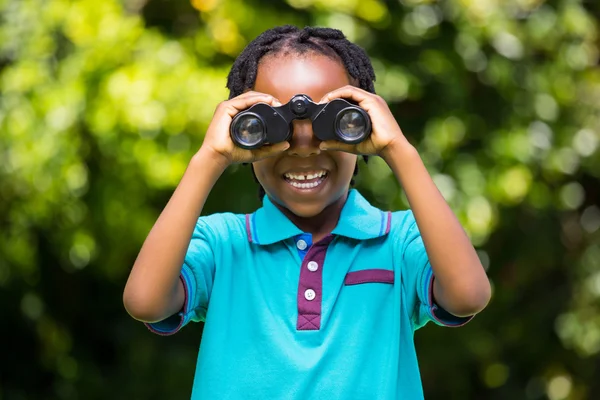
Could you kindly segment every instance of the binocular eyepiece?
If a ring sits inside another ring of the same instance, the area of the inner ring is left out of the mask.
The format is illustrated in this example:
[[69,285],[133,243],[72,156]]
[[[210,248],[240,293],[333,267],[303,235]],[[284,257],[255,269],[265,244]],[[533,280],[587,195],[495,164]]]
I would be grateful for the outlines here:
[[273,107],[265,103],[258,103],[239,113],[235,116],[230,126],[230,135],[235,144],[241,148],[250,149],[258,148],[265,144],[273,144],[289,140],[292,134],[292,121],[296,119],[311,119],[314,134],[320,141],[336,140],[351,144],[359,143],[366,139],[371,133],[371,120],[366,111],[354,104],[344,99],[336,99],[324,104],[314,103],[310,97],[302,93],[293,97],[288,103],[278,107]]

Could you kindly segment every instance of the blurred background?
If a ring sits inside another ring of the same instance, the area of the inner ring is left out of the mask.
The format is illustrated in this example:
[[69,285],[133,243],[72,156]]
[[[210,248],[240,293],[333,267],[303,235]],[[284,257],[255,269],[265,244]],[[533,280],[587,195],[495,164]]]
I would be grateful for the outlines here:
[[[201,142],[216,105],[227,97],[224,80],[235,57],[261,31],[283,23],[337,27],[370,53],[377,75],[376,90],[386,99],[409,140],[417,146],[432,176],[468,231],[493,283],[494,297],[488,308],[464,328],[452,329],[429,325],[415,334],[426,399],[600,399],[600,104],[599,33],[600,1],[565,0],[111,0],[0,0],[0,314],[1,328],[0,399],[189,399],[202,325],[192,324],[174,337],[157,337],[127,315],[122,305],[122,289],[141,244]],[[212,192],[204,213],[224,211],[250,212],[260,205],[249,167],[230,167]],[[396,210],[408,207],[405,196],[383,160],[375,158],[359,165],[358,188],[378,207]]]

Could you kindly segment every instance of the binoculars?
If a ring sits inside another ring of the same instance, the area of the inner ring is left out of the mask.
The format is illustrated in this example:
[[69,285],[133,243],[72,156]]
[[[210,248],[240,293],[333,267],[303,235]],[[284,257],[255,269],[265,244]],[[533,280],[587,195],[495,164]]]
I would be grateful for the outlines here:
[[297,94],[288,103],[278,107],[273,107],[265,103],[258,103],[245,110],[240,112],[234,117],[230,126],[230,135],[235,144],[241,148],[250,149],[258,148],[265,144],[273,144],[289,140],[292,135],[292,121],[296,119],[311,119],[314,135],[321,141],[336,140],[346,143],[355,144],[364,140],[371,134],[371,121],[367,112],[356,105],[344,99],[335,99],[327,103],[321,104],[314,103],[309,96],[302,94]]

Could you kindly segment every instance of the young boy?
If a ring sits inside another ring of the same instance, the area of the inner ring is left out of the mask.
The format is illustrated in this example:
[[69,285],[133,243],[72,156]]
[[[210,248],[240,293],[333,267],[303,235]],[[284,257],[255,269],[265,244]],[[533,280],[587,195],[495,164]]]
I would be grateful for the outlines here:
[[[433,182],[414,147],[408,143],[384,100],[374,94],[372,65],[363,50],[346,40],[342,33],[332,29],[281,27],[267,31],[251,42],[234,63],[228,81],[231,97],[217,108],[202,145],[144,243],[125,288],[124,303],[129,313],[159,334],[172,334],[190,321],[205,321],[192,394],[194,399],[420,399],[423,395],[413,339],[414,331],[429,321],[459,327],[484,308],[490,299],[490,284],[470,241]],[[369,138],[355,146],[336,141],[320,142],[313,133],[310,119],[294,120],[291,140],[250,150],[235,146],[229,135],[230,122],[237,113],[259,102],[277,106],[302,93],[323,104],[338,98],[350,99],[367,112],[373,125]],[[227,167],[235,163],[250,163],[264,193],[263,207],[250,215],[218,214],[198,218],[213,185]],[[357,167],[357,155],[379,155],[386,161],[405,190],[412,211],[384,212],[372,207],[350,184]]]

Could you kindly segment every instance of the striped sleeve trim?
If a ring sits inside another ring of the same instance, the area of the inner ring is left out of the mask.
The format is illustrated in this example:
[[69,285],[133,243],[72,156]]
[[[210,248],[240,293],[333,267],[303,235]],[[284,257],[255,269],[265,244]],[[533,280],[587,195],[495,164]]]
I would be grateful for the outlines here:
[[428,269],[428,277],[425,281],[425,285],[427,285],[428,301],[429,312],[433,320],[440,325],[450,327],[461,327],[468,323],[474,316],[462,317],[454,316],[433,302],[433,293],[434,281],[435,277],[431,268]]

